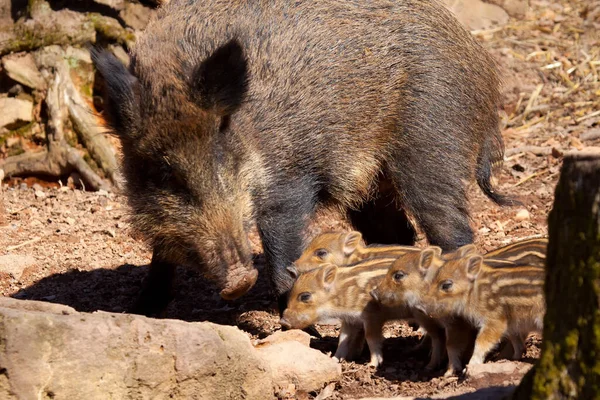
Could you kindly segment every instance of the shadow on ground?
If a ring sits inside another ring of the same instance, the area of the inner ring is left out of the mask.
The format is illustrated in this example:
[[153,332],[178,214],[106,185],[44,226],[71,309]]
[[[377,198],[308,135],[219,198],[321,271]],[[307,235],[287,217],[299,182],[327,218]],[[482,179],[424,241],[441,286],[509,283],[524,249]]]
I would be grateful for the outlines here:
[[[22,299],[44,301],[71,306],[78,311],[91,312],[99,310],[120,313],[126,312],[134,303],[141,290],[143,280],[149,269],[148,265],[139,266],[125,264],[113,269],[96,269],[89,271],[72,270],[61,274],[56,274],[43,278],[32,285],[15,293],[12,297]],[[268,283],[264,273],[259,273],[259,281],[246,295],[235,301],[225,301],[221,299],[215,286],[203,278],[199,271],[190,268],[178,267],[175,283],[175,297],[168,306],[161,317],[189,321],[208,321],[221,324],[236,325],[252,334],[260,337],[268,335],[273,329],[272,325],[260,326],[248,311],[272,314],[274,323],[278,320],[276,302],[268,295]],[[260,263],[256,266],[262,271]]]

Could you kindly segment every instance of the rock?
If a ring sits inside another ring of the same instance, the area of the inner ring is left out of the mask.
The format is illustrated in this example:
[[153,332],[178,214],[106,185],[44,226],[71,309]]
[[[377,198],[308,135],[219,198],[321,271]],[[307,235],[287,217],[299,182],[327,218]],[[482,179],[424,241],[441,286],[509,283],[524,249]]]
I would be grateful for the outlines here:
[[492,362],[471,366],[468,370],[469,379],[480,379],[488,377],[490,375],[511,375],[517,372],[526,373],[532,365],[526,363],[510,361],[505,361],[501,362]]
[[14,279],[19,280],[21,277],[25,269],[36,264],[36,260],[32,256],[24,255],[14,255],[11,254],[7,255],[0,256],[0,271],[6,273],[10,274]]
[[157,320],[135,315],[119,314],[103,312],[81,313],[62,305],[0,297],[0,364],[5,372],[0,374],[0,398],[53,398],[60,399],[83,398],[87,399],[124,398],[156,399],[184,398],[215,399],[219,398],[272,399],[276,390],[281,393],[319,390],[327,381],[341,378],[341,367],[329,357],[297,341],[304,340],[297,332],[276,334],[274,338],[265,340],[259,348],[253,347],[248,336],[237,328],[205,322],[190,323],[176,320]]
[[30,101],[14,98],[6,98],[0,98],[0,127],[5,127],[8,129],[15,129],[21,126],[25,123],[33,121],[33,103]]
[[497,5],[501,7],[512,17],[520,19],[525,17],[525,15],[529,8],[529,0],[486,0],[486,2]]
[[36,190],[34,193],[36,198],[42,200],[46,198],[46,194],[42,191],[40,190]]
[[32,55],[28,53],[19,53],[6,56],[2,58],[2,64],[9,77],[15,81],[34,89],[42,90],[46,87],[46,83],[36,65]]
[[113,54],[120,61],[127,67],[129,67],[130,62],[130,58],[128,54],[123,48],[122,46],[114,45],[110,45],[109,48]]
[[153,10],[138,3],[127,2],[123,10],[119,14],[119,15],[126,25],[136,30],[143,30],[148,23],[153,12]]
[[296,341],[310,348],[310,335],[304,331],[296,329],[286,331],[278,331],[272,334],[266,338],[257,341],[254,345],[258,348],[279,343],[290,341]]
[[497,26],[505,25],[508,21],[509,17],[506,11],[497,5],[486,3],[480,0],[444,0],[444,4],[454,13],[458,20],[470,30],[475,30],[488,29]]
[[272,379],[278,388],[284,388],[291,384],[295,384],[295,389],[310,392],[320,389],[324,384],[331,381],[338,380],[341,376],[341,365],[331,357],[319,352],[311,351],[303,344],[295,340],[284,342],[276,340],[274,344],[259,347],[257,350],[261,358],[271,367]]
[[113,9],[118,11],[122,10],[125,6],[125,0],[94,0],[95,3],[107,6]]
[[519,221],[529,220],[530,219],[530,215],[529,211],[525,209],[520,209],[516,214],[515,219]]
[[[54,311],[45,311],[42,303],[20,300],[0,298],[0,336],[4,340],[0,352],[0,363],[6,372],[0,376],[0,398],[38,398],[75,399],[138,398],[142,399],[193,398],[226,398],[273,399],[270,369],[254,350],[247,335],[236,328],[208,323],[190,323],[173,320],[155,320],[139,316],[99,312],[91,314],[67,312],[58,314]],[[30,303],[39,303],[39,311],[31,311]]]

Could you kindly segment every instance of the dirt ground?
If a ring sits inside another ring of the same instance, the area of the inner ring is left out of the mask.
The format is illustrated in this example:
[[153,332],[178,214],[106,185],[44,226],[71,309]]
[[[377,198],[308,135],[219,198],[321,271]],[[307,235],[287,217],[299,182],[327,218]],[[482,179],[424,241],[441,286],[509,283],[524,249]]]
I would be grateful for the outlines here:
[[[525,238],[547,234],[546,219],[551,208],[562,156],[565,151],[600,145],[600,87],[598,83],[600,6],[599,2],[550,1],[532,1],[532,9],[525,20],[512,22],[506,27],[475,34],[499,61],[504,77],[503,133],[507,150],[504,167],[496,176],[498,191],[517,196],[525,207],[499,208],[485,198],[475,185],[471,190],[472,224],[477,234],[476,243],[482,252]],[[141,239],[133,233],[127,221],[127,209],[123,196],[114,193],[81,191],[65,183],[12,179],[5,182],[4,206],[6,210],[6,224],[0,227],[0,255],[31,255],[36,261],[17,279],[5,272],[0,272],[0,295],[62,303],[81,311],[125,312],[139,292],[151,254]],[[442,371],[430,374],[423,373],[427,354],[409,352],[418,341],[418,334],[405,324],[393,323],[386,327],[385,364],[377,371],[366,366],[367,352],[358,362],[343,362],[343,377],[329,398],[346,399],[373,396],[426,396],[472,390],[478,386],[468,380],[446,381],[438,377]],[[176,280],[177,294],[163,317],[191,321],[208,321],[236,325],[254,338],[262,338],[280,329],[275,303],[266,294],[266,282],[262,273],[257,285],[243,298],[233,302],[222,301],[211,284],[204,281],[198,271],[180,268]],[[318,329],[323,338],[313,338],[313,347],[328,353],[335,351],[338,327],[321,325]],[[341,226],[335,215],[325,213],[318,218],[310,233]],[[530,337],[526,362],[533,362],[539,354],[540,338]],[[253,234],[258,266],[263,263],[258,242]],[[497,384],[508,385],[518,383],[519,376]]]

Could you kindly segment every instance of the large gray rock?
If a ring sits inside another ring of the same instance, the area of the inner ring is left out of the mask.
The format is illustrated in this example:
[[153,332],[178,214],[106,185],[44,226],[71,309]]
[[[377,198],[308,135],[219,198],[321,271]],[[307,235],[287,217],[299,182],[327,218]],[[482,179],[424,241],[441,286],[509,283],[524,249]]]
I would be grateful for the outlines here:
[[17,128],[24,123],[31,122],[33,119],[33,103],[27,100],[15,98],[2,97],[0,100],[0,128],[5,127],[9,129],[13,129]]
[[8,55],[2,58],[2,65],[9,77],[22,84],[31,88],[40,90],[46,88],[46,83],[36,65],[33,56],[29,53],[19,53]]
[[[273,380],[281,363],[274,363],[272,358],[262,355],[273,345],[281,346],[276,351],[297,351],[312,368],[324,362],[335,370],[335,374],[317,369],[328,377],[339,378],[341,374],[338,364],[325,355],[294,340],[263,343],[258,350],[252,345],[248,336],[237,328],[209,323],[191,323],[175,320],[158,320],[132,315],[100,312],[92,313],[79,313],[69,307],[39,302],[0,298],[0,367],[0,399],[36,399],[40,398],[67,399],[166,399],[170,398],[193,399],[272,399],[279,384]],[[292,378],[304,374],[291,371],[292,381],[300,387],[323,386],[324,381],[306,386],[304,381]],[[291,361],[286,370],[308,368],[301,362]]]

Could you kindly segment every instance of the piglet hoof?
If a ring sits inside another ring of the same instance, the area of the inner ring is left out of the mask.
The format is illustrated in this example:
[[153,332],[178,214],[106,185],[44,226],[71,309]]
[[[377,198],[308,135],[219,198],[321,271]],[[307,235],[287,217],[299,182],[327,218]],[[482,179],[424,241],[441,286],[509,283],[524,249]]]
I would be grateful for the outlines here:
[[224,300],[234,300],[246,294],[254,285],[258,277],[258,271],[254,268],[250,270],[246,270],[241,274],[234,274],[230,273],[225,287],[221,290],[220,295]]
[[443,377],[446,378],[450,378],[458,376],[460,373],[452,368],[448,368],[446,372],[444,373]]
[[382,355],[374,355],[376,356],[372,356],[370,361],[368,365],[371,367],[373,367],[377,368],[381,365],[383,361],[383,357],[380,356]]

